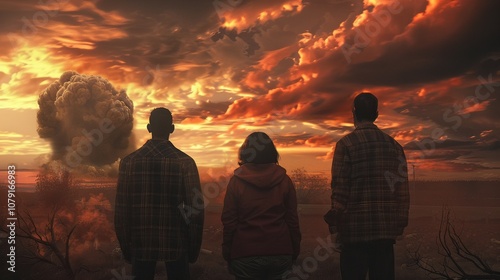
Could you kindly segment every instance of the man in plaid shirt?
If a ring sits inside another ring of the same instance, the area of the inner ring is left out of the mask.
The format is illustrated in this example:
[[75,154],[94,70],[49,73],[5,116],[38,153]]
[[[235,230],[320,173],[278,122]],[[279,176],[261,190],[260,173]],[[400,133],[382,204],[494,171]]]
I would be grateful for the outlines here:
[[189,279],[189,264],[197,260],[201,245],[204,217],[204,204],[200,186],[200,179],[195,161],[190,157],[175,147],[169,140],[169,136],[174,130],[170,110],[163,108],[156,108],[151,113],[147,128],[152,135],[152,139],[148,140],[141,148],[121,160],[117,188],[115,211],[115,228],[117,237],[126,260],[132,263],[135,280],[154,279],[155,270],[157,261],[165,261],[168,279]]
[[355,130],[338,141],[335,149],[332,168],[332,209],[325,217],[330,227],[330,232],[335,234],[338,230],[337,241],[340,245],[340,264],[342,279],[365,279],[367,272],[370,280],[380,279],[385,280],[395,279],[394,266],[394,251],[393,247],[396,237],[402,234],[408,223],[409,199],[409,193],[406,158],[402,147],[390,136],[384,133],[373,123],[378,116],[378,100],[372,93],[361,93],[355,98],[353,111]]

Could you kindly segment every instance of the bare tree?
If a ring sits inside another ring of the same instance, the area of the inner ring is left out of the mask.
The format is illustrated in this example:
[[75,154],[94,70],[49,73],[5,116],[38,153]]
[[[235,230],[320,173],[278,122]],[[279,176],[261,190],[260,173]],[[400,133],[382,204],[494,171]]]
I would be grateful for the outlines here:
[[464,243],[460,234],[456,229],[451,220],[450,215],[450,210],[443,207],[441,221],[436,242],[438,247],[438,254],[442,260],[440,263],[436,264],[422,254],[419,247],[415,250],[409,252],[411,261],[409,266],[424,270],[430,278],[435,279],[457,280],[474,279],[500,279],[500,271],[493,270],[487,262],[480,256],[476,253],[470,250]]
[[[30,272],[34,278],[51,275],[51,279],[74,279],[83,270],[93,273],[89,268],[83,265],[83,253],[92,253],[94,257],[100,252],[100,242],[108,242],[114,238],[112,225],[108,218],[112,210],[109,200],[101,193],[97,195],[91,194],[88,200],[84,197],[75,202],[73,178],[69,172],[55,172],[46,170],[37,176],[37,183],[36,194],[44,203],[36,205],[27,205],[20,203],[17,208],[17,217],[19,222],[16,228],[16,235],[21,245],[20,257],[30,265],[36,265],[37,269],[31,269]],[[8,233],[3,227],[1,231]],[[0,193],[6,192],[0,189]]]
[[70,259],[70,248],[72,236],[77,226],[76,224],[70,225],[65,225],[63,221],[57,217],[61,209],[57,205],[52,208],[47,217],[48,221],[45,225],[45,229],[42,230],[29,211],[26,211],[22,214],[18,213],[18,218],[20,222],[16,235],[29,241],[30,246],[35,247],[28,251],[31,255],[25,257],[33,261],[33,263],[45,263],[50,264],[62,270],[66,279],[74,279],[75,275]]

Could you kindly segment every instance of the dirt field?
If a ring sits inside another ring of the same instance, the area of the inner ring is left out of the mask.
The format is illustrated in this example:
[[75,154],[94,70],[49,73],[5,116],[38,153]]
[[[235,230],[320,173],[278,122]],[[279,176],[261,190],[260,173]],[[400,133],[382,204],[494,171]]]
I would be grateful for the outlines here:
[[[301,246],[301,254],[295,264],[297,273],[292,273],[293,279],[340,279],[339,264],[339,254],[335,252],[330,252],[321,245],[328,244],[328,231],[322,218],[323,210],[329,208],[325,206],[318,206],[300,205],[300,224],[303,238]],[[429,279],[423,271],[410,268],[406,265],[411,262],[407,254],[421,244],[422,251],[432,253],[437,247],[435,243],[439,226],[441,213],[441,207],[425,207],[413,206],[411,210],[413,215],[402,239],[397,241],[395,246],[397,279],[406,279],[410,280],[423,279]],[[500,208],[485,208],[458,207],[450,209],[460,214],[469,213],[469,217],[456,215],[456,226],[463,230],[464,242],[473,250],[478,252],[496,268],[500,270],[500,244],[493,240],[500,240]],[[227,272],[226,265],[221,256],[220,245],[222,240],[219,207],[208,207],[206,214],[206,225],[203,248],[211,251],[211,254],[201,254],[199,262],[192,267],[200,279],[233,279]],[[489,219],[482,218],[482,213],[488,215]]]
[[[442,204],[448,204],[452,215],[452,220],[467,247],[488,262],[492,269],[500,270],[500,207],[486,206],[463,203],[457,199],[449,200],[446,194],[428,191],[425,195],[431,196],[433,203],[412,205],[410,211],[410,221],[403,237],[395,246],[397,279],[415,280],[420,279],[429,279],[423,270],[408,267],[410,263],[409,253],[419,248],[425,258],[438,267],[442,259],[437,255],[438,247],[436,243],[441,216]],[[302,234],[301,254],[295,264],[289,279],[340,279],[339,266],[339,254],[331,250],[328,231],[322,217],[329,205],[312,205],[300,204],[299,215]],[[235,279],[228,273],[226,264],[221,255],[222,227],[220,220],[221,205],[214,203],[207,203],[202,251],[197,263],[191,266],[193,279],[212,279],[216,280]],[[117,251],[118,244],[115,240],[107,243],[88,239],[92,246],[84,255],[75,255],[74,262],[80,264],[85,264],[87,270],[80,271],[76,279],[129,279],[124,276],[130,275],[130,266],[123,261]],[[5,259],[7,252],[6,242],[1,242],[0,247],[0,279],[56,279],[53,270],[42,264],[35,266],[27,265],[21,256],[25,251],[18,247],[18,271],[14,274],[6,271]],[[85,190],[85,196],[102,193],[113,210],[114,204],[114,189],[94,189],[90,192]],[[36,198],[33,193],[25,193],[22,198],[26,205],[36,205]],[[165,268],[158,263],[156,279],[166,279]],[[489,200],[497,197],[497,190],[487,192]],[[109,223],[112,223],[112,211],[107,211],[106,215]],[[44,217],[44,213],[37,213],[40,219]],[[476,195],[474,199],[480,202],[481,198]],[[107,237],[114,238],[112,231]]]

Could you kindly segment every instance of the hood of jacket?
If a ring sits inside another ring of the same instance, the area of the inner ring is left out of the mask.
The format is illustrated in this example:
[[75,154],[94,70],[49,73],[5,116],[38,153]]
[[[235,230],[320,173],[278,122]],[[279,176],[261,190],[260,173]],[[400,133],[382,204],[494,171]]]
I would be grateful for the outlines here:
[[241,166],[234,171],[234,176],[246,182],[255,187],[264,189],[268,189],[272,188],[281,183],[284,179],[286,175],[286,170],[282,167],[273,163],[267,164],[260,164],[246,163]]

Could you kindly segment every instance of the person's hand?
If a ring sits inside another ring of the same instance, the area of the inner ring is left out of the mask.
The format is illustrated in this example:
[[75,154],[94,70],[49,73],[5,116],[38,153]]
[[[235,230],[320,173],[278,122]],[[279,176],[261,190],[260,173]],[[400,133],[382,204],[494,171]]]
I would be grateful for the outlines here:
[[400,241],[404,239],[404,228],[401,228],[398,232],[398,234],[396,238],[397,241]]
[[199,253],[198,254],[192,253],[191,252],[188,256],[188,259],[189,263],[193,264],[194,263],[197,261]]
[[330,227],[329,225],[329,230],[330,234],[334,234],[338,233],[338,228],[337,226],[331,225]]
[[130,246],[125,246],[122,248],[120,248],[122,253],[123,259],[128,263],[132,263],[132,255],[130,250],[128,249],[132,247]]
[[200,249],[198,247],[197,251],[196,248],[190,247],[189,246],[187,253],[187,255],[189,263],[193,263],[192,264],[196,262],[198,258],[200,253]]
[[[332,239],[333,245],[333,250],[336,252],[340,253],[342,245],[340,239],[338,235],[338,231],[337,227],[330,227],[330,231],[331,235],[330,238]],[[332,232],[333,231],[335,232]]]
[[330,226],[336,226],[338,225],[339,215],[337,210],[331,209],[323,216],[324,221]]
[[227,246],[222,246],[222,255],[225,261],[226,260],[228,263],[230,260],[230,248]]
[[128,263],[132,263],[132,258],[130,254],[123,254],[123,256],[124,260]]

